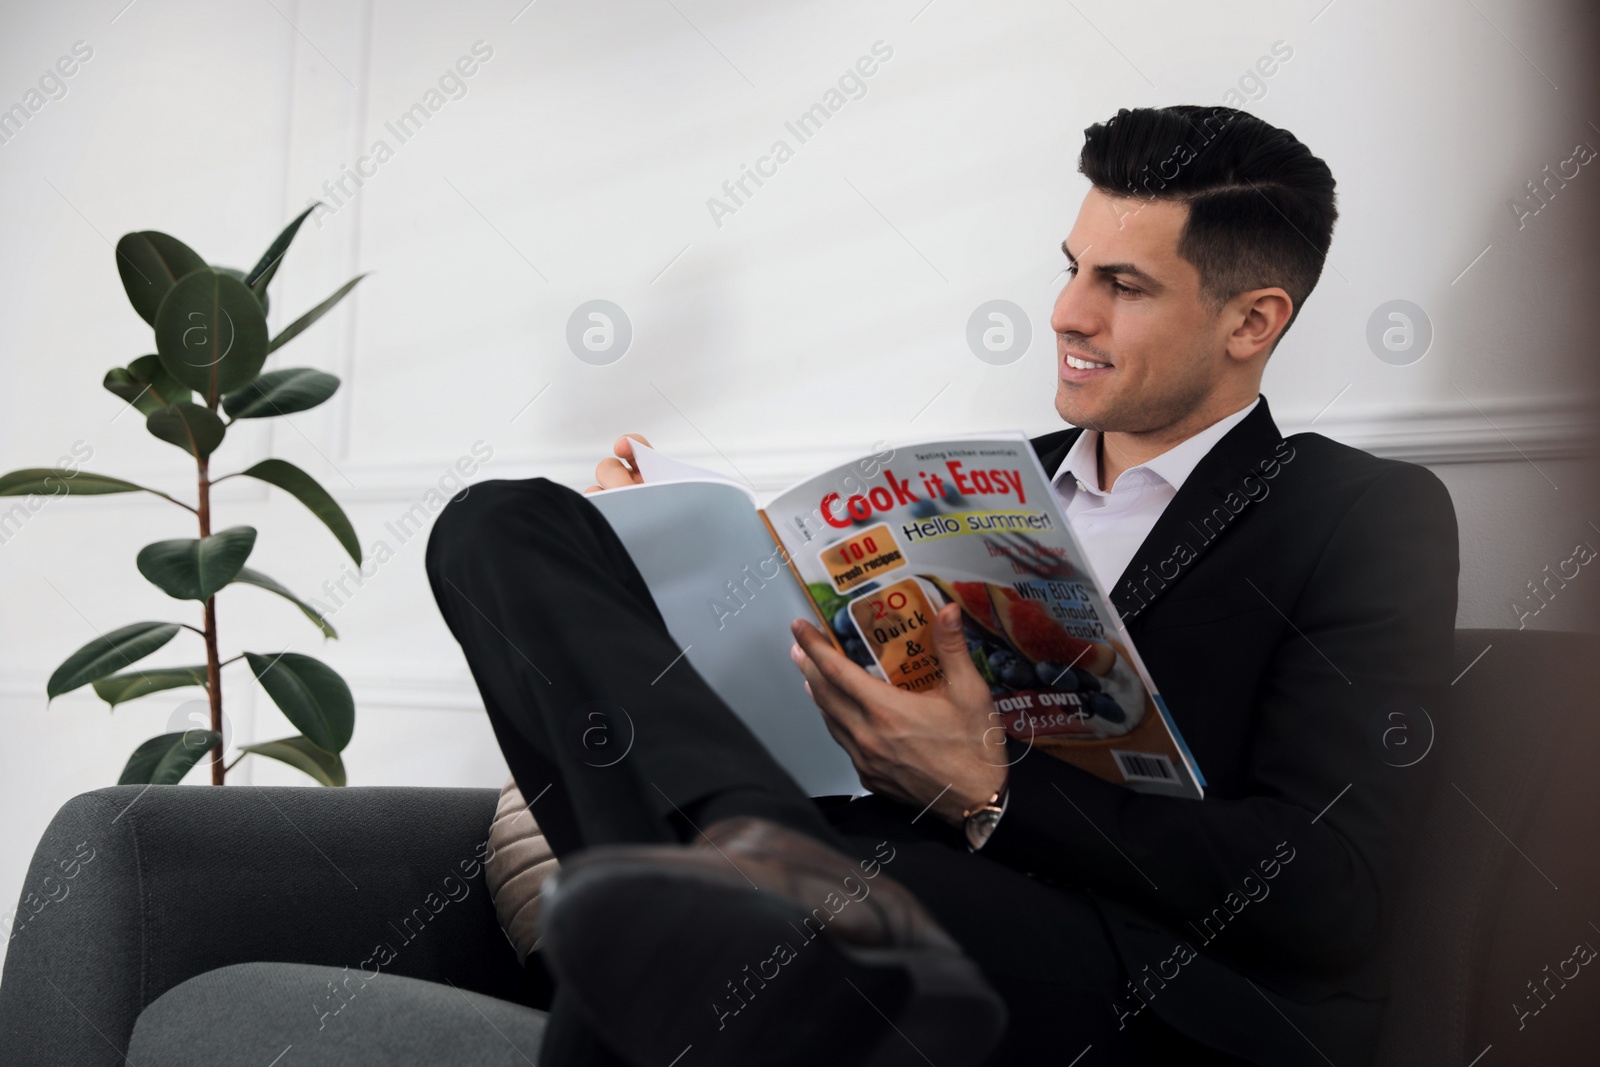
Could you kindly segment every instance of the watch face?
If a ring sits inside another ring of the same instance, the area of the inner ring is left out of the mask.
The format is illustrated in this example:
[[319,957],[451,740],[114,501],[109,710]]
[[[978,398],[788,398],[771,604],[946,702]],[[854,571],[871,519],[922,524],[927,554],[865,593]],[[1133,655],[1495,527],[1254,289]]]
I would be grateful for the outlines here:
[[965,822],[965,833],[969,843],[975,849],[981,849],[992,834],[1000,819],[1001,811],[998,807],[986,806],[973,813]]

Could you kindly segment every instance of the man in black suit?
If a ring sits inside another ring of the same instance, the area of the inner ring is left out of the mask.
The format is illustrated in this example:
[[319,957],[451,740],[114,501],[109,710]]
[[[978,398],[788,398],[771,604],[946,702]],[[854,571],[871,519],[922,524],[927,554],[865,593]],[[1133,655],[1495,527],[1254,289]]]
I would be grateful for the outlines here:
[[[1064,245],[1070,277],[1055,306],[1058,412],[1077,426],[1033,441],[1075,528],[1209,783],[1203,802],[1132,793],[1009,738],[994,750],[989,692],[966,655],[956,606],[940,612],[935,637],[948,684],[940,692],[910,695],[868,676],[800,619],[792,657],[871,797],[810,801],[686,663],[660,673],[679,654],[635,568],[601,516],[579,495],[540,479],[479,484],[442,513],[427,550],[433,592],[468,658],[511,769],[563,864],[547,899],[544,948],[559,982],[544,1054],[548,1063],[874,1063],[1359,1063],[1369,1059],[1384,998],[1384,932],[1428,764],[1399,769],[1384,760],[1383,733],[1443,704],[1455,610],[1458,545],[1451,500],[1431,473],[1304,434],[1283,438],[1258,391],[1264,364],[1320,276],[1335,218],[1332,174],[1293,135],[1229,108],[1127,110],[1087,131],[1080,167],[1093,186]],[[596,761],[583,742],[597,707],[626,707],[635,731],[625,759]],[[627,438],[596,472],[602,487],[637,481]]]

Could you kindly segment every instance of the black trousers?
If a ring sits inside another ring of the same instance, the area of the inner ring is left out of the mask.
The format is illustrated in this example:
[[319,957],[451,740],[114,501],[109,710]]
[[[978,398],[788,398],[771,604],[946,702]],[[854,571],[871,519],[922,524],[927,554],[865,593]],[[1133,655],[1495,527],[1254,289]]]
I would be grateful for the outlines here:
[[[1080,892],[1049,886],[968,849],[957,829],[883,797],[809,799],[684,658],[631,559],[601,514],[581,494],[541,478],[480,482],[450,502],[435,522],[425,554],[428,576],[442,615],[463,649],[510,770],[558,858],[600,843],[688,843],[709,823],[743,814],[769,818],[861,859],[893,853],[882,870],[910,889],[986,974],[1008,1004],[1011,1020],[995,1064],[1230,1063],[1181,1038],[1146,1011],[1121,1030],[1111,1005],[1127,980],[1094,903]],[[557,1067],[615,1062],[563,1001],[559,990],[541,1062]],[[803,684],[797,672],[772,679],[773,686]],[[670,975],[662,975],[662,997],[673,996]]]

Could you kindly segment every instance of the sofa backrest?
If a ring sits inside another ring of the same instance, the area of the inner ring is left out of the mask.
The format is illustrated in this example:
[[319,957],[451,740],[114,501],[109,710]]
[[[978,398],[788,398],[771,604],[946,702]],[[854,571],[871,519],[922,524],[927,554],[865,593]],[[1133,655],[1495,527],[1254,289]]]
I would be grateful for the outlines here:
[[[1600,875],[1600,638],[1557,631],[1458,630],[1450,706],[1430,710],[1432,790],[1412,861],[1411,878],[1391,925],[1392,990],[1376,1062],[1383,1067],[1429,1063],[1468,1064],[1492,1046],[1482,1063],[1568,1063],[1575,1052],[1600,1048],[1600,966],[1582,967],[1576,979],[1548,981],[1581,941],[1599,946]],[[1418,724],[1412,723],[1410,745],[1420,744]],[[1530,992],[1529,981],[1540,987],[1545,1006]]]

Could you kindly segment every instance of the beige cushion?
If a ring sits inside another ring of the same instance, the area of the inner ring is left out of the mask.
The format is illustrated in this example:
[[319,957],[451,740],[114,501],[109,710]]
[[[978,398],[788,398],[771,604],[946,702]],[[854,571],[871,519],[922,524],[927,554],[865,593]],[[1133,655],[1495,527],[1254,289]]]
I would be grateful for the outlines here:
[[485,876],[501,927],[515,948],[520,963],[540,945],[540,892],[545,881],[558,867],[558,862],[513,779],[508,779],[500,794],[488,837],[490,849],[485,866]]

